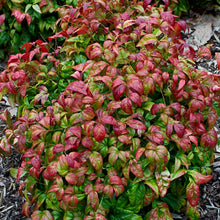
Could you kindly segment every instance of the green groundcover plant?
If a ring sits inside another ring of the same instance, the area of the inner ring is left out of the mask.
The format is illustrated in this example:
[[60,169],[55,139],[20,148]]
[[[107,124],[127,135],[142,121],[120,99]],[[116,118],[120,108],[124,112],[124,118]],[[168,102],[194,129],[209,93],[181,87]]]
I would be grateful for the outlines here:
[[75,0],[1,0],[0,3],[0,59],[5,59],[6,55],[13,53],[18,53],[23,44],[37,39],[39,38],[43,39],[47,39],[51,34],[54,30],[54,25],[59,16],[55,11],[59,6],[67,4],[75,6],[78,2]]
[[[199,197],[199,186],[212,178],[210,164],[214,158],[214,151],[217,141],[217,136],[214,126],[217,119],[216,109],[220,100],[220,76],[196,69],[195,64],[197,60],[212,57],[208,48],[200,48],[197,52],[180,37],[180,31],[186,31],[187,27],[185,21],[176,21],[176,17],[168,7],[169,1],[157,7],[148,0],[141,1],[113,0],[92,0],[90,1],[79,1],[76,7],[65,5],[57,10],[63,15],[55,24],[62,29],[48,39],[51,43],[59,39],[64,40],[63,45],[54,49],[50,47],[50,43],[39,40],[24,45],[25,52],[9,56],[7,69],[0,74],[0,98],[7,94],[12,106],[19,104],[16,122],[12,123],[10,113],[6,110],[1,116],[8,126],[0,143],[1,155],[8,155],[11,151],[11,145],[23,155],[20,168],[11,170],[12,175],[23,180],[19,191],[26,199],[23,208],[23,214],[33,219],[64,220],[111,220],[172,219],[172,212],[185,212],[190,219],[199,219],[197,208]],[[219,65],[220,55],[216,53],[217,62]]]

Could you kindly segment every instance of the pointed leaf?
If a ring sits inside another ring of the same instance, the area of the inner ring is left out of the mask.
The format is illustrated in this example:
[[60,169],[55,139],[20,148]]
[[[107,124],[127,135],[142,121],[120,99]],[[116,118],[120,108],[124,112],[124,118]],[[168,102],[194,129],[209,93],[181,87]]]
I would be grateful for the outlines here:
[[197,185],[194,181],[190,180],[189,184],[187,185],[186,190],[187,198],[191,206],[195,207],[198,204],[200,192],[199,191],[199,185]]
[[211,180],[213,176],[211,175],[204,175],[194,170],[188,170],[187,173],[192,176],[194,180],[197,185],[206,183],[210,181]]
[[150,44],[157,42],[157,39],[155,35],[151,34],[147,34],[138,42],[137,47],[139,47]]
[[96,141],[101,142],[105,137],[106,131],[104,125],[103,125],[99,123],[100,124],[96,124],[93,131],[93,134]]
[[103,165],[103,160],[101,154],[95,151],[94,151],[90,154],[89,158],[90,162],[92,165],[97,171],[101,169]]
[[146,130],[146,127],[141,121],[133,119],[131,119],[127,121],[126,124],[132,128],[142,130]]
[[164,197],[166,194],[171,181],[170,174],[169,170],[167,169],[161,172],[162,173],[157,172],[155,173],[156,179],[157,184],[159,189],[160,195],[162,197]]
[[143,177],[143,172],[142,168],[140,164],[136,162],[132,162],[130,165],[130,169],[131,171],[136,177],[141,178]]
[[129,114],[133,114],[132,105],[132,103],[130,99],[128,98],[124,98],[121,103],[121,108],[125,113]]

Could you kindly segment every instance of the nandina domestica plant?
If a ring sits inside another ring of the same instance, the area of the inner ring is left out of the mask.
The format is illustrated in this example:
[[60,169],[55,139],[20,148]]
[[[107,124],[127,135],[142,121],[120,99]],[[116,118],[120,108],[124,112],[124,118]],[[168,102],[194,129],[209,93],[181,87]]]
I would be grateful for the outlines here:
[[[17,121],[12,123],[8,110],[0,116],[9,125],[0,146],[2,154],[11,153],[11,144],[22,153],[22,164],[18,170],[12,169],[12,174],[24,179],[19,192],[26,197],[26,201],[23,206],[23,214],[34,219],[72,219],[76,220],[121,219],[129,220],[154,219],[172,219],[171,212],[180,212],[186,206],[186,214],[192,219],[199,219],[197,205],[199,198],[199,185],[207,182],[212,178],[210,164],[213,160],[213,154],[217,141],[217,135],[213,127],[218,116],[214,107],[220,99],[220,76],[212,74],[194,68],[196,60],[211,57],[210,50],[201,47],[197,53],[180,36],[181,30],[185,31],[187,27],[184,21],[177,21],[168,7],[168,0],[164,6],[156,7],[148,1],[91,0],[93,1],[79,1],[77,8],[66,6],[59,9],[63,15],[56,23],[63,29],[49,38],[49,42],[63,37],[66,41],[54,51],[50,51],[49,43],[38,41],[24,44],[25,53],[10,56],[7,69],[0,74],[1,99],[6,93],[11,104],[19,103]],[[34,212],[28,211],[31,206]]]

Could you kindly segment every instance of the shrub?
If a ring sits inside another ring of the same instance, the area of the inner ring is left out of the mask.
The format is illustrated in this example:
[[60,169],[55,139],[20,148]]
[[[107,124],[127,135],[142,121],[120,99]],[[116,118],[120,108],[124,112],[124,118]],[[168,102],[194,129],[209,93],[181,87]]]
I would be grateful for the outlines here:
[[[0,116],[8,125],[0,146],[2,154],[10,153],[12,144],[23,155],[20,169],[10,171],[18,179],[23,177],[24,181],[20,187],[20,193],[27,199],[23,206],[23,214],[34,219],[83,219],[87,220],[96,219],[172,219],[171,212],[180,212],[186,206],[186,214],[192,219],[198,219],[199,215],[196,207],[199,199],[199,186],[212,178],[210,164],[213,160],[213,152],[218,138],[214,128],[217,117],[215,107],[219,103],[220,76],[196,69],[195,64],[196,60],[211,57],[210,50],[201,47],[197,53],[180,36],[181,29],[185,31],[187,27],[184,21],[177,21],[171,11],[167,8],[167,4],[156,7],[147,1],[92,0],[94,1],[80,1],[77,7],[67,6],[57,9],[63,16],[55,23],[63,29],[49,38],[49,42],[61,38],[66,38],[63,45],[51,51],[49,43],[39,41],[24,44],[25,53],[10,56],[7,69],[0,74],[1,99],[6,93],[11,104],[19,104],[17,120],[12,122],[8,110]],[[29,208],[33,205],[33,214],[29,214]]]
[[39,38],[43,40],[50,36],[54,29],[54,25],[57,19],[58,19],[58,15],[55,10],[60,6],[65,4],[76,5],[78,1],[74,0],[13,0],[1,0],[0,5],[0,9],[1,13],[0,18],[0,59],[5,59],[6,55],[19,52],[22,45],[27,42],[33,41]]

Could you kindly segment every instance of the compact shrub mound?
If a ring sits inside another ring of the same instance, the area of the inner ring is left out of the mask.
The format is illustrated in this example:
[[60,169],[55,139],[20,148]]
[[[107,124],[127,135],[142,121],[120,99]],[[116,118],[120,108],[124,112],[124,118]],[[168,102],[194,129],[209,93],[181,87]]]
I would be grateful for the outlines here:
[[[19,104],[17,120],[12,124],[9,111],[2,113],[1,117],[8,125],[5,135],[1,140],[0,148],[2,154],[10,154],[12,145],[23,155],[20,169],[11,169],[12,175],[23,181],[20,187],[20,194],[26,198],[23,208],[23,214],[33,219],[110,220],[172,219],[171,213],[185,211],[190,219],[199,219],[197,205],[199,198],[199,186],[212,178],[210,164],[214,158],[214,151],[217,141],[217,136],[214,126],[217,119],[216,108],[220,99],[220,76],[196,69],[196,60],[212,57],[208,48],[200,48],[197,53],[180,37],[180,32],[188,29],[184,21],[177,21],[168,7],[168,2],[157,7],[149,1],[103,0],[94,0],[90,1],[80,1],[75,8],[67,5],[57,9],[63,16],[55,23],[62,29],[48,39],[52,42],[63,38],[64,44],[56,48],[50,48],[50,43],[39,41],[24,44],[25,53],[10,56],[7,69],[0,74],[0,82],[1,100],[6,93],[12,106]],[[220,55],[217,53],[218,64]]]

